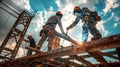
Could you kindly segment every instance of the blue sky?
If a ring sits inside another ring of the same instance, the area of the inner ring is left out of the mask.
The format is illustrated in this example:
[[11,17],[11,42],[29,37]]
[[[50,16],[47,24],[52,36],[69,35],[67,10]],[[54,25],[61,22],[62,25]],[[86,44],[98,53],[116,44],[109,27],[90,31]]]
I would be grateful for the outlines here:
[[[44,22],[44,24],[47,19],[48,18],[54,13],[58,10],[62,11],[64,15],[63,16],[62,21],[64,28],[65,31],[67,26],[68,26],[74,21],[75,17],[72,13],[73,9],[73,7],[77,5],[78,6],[83,7],[87,7],[92,11],[96,11],[94,10],[98,11],[99,15],[102,17],[102,21],[98,22],[97,26],[96,26],[101,33],[103,38],[104,37],[105,37],[116,34],[120,34],[120,17],[119,19],[120,15],[120,11],[119,13],[120,9],[120,1],[116,0],[97,0],[99,1],[95,0],[83,0],[85,1],[79,0],[80,1],[76,0],[70,0],[72,1],[64,0],[50,0],[52,1],[46,0],[42,1],[40,0],[36,0],[36,3],[34,0],[30,0],[30,5],[32,9],[36,12],[36,10],[38,10],[38,12],[41,12],[43,18],[45,18]],[[78,24],[78,25],[68,32],[68,36],[69,35],[74,39],[78,41],[81,41],[82,33],[81,35],[82,28],[81,30],[82,25],[80,21]],[[91,60],[93,63],[97,61],[95,59],[87,58],[87,60]],[[63,44],[72,44],[69,42],[65,41],[62,45],[66,46]],[[91,35],[90,35],[88,41],[93,36]],[[106,57],[104,57],[108,59],[106,60],[111,60],[110,58]],[[56,28],[57,31],[59,31],[59,28]],[[49,14],[49,15],[47,14],[45,13],[48,12]],[[39,1],[39,4],[42,4],[40,5],[38,5],[38,4]],[[48,15],[48,17],[46,17],[46,15]],[[50,14],[49,12],[51,12],[51,15]],[[43,49],[45,47],[44,45]],[[116,59],[111,59],[114,60]],[[36,9],[37,7],[38,9]],[[112,50],[114,50],[113,48]],[[37,4],[34,4],[35,3]]]
[[[42,18],[42,22],[37,22],[41,24],[41,26],[45,24],[42,23],[45,23],[48,18],[53,15],[54,15],[54,13],[58,10],[62,11],[64,15],[62,19],[63,24],[64,28],[65,32],[66,31],[66,27],[68,26],[74,21],[75,17],[72,13],[73,9],[73,7],[77,5],[78,6],[83,7],[87,7],[92,11],[96,11],[94,10],[98,11],[99,15],[102,17],[102,21],[98,22],[97,26],[96,26],[101,33],[103,37],[110,36],[110,35],[119,34],[120,32],[120,24],[119,20],[120,21],[119,17],[120,17],[119,13],[120,7],[120,1],[116,0],[83,0],[85,1],[79,0],[80,1],[76,0],[69,0],[71,1],[65,0],[50,0],[52,1],[46,0],[39,0],[33,1],[35,0],[30,0],[29,2],[32,10],[39,14],[41,15],[41,18],[38,18],[41,20]],[[79,42],[81,39],[81,29],[82,31],[81,27],[81,23],[77,23],[79,24],[71,30],[69,31],[69,35],[74,38],[78,40]],[[89,37],[89,41],[92,36],[91,34]],[[76,33],[73,32],[77,32],[77,35],[76,37]],[[59,31],[58,27],[57,30]],[[35,22],[34,20],[33,22]],[[67,20],[68,19],[70,20]]]
[[[120,10],[120,7],[118,6],[117,5],[119,5],[120,4],[120,1],[114,0],[114,2],[116,2],[116,3],[113,3],[113,6],[112,3],[108,4],[108,6],[107,5],[105,0],[99,0],[99,2],[95,4],[95,6],[97,9],[96,9],[97,11],[102,12],[101,16],[102,16],[102,19],[105,23],[104,23],[104,27],[106,30],[108,30],[109,33],[108,34],[109,37],[110,35],[119,34],[120,33],[120,22],[119,21],[120,21],[120,19],[119,19],[120,15],[119,14],[120,12],[119,11]],[[109,8],[109,10],[106,8],[106,10],[105,10],[105,7],[108,7]],[[109,8],[108,6],[110,6],[111,5],[111,8]],[[102,5],[101,7],[100,5]],[[115,6],[116,5],[116,6]]]
[[47,10],[51,7],[55,7],[53,9],[53,11],[57,11],[58,9],[58,7],[56,3],[55,4],[55,0],[50,0],[52,1],[48,0],[43,0],[45,1],[41,0],[30,0],[29,2],[31,6],[31,7],[35,12],[38,11],[42,11]]
[[[98,22],[96,26],[98,30],[99,30],[102,35],[102,37],[106,37],[111,35],[120,34],[120,17],[119,19],[120,15],[120,0],[22,0],[18,1],[16,0],[12,0],[15,4],[23,9],[28,10],[30,12],[35,12],[36,14],[31,23],[27,32],[27,35],[31,34],[32,35],[33,35],[36,41],[37,42],[38,42],[40,38],[39,36],[39,32],[42,28],[42,27],[46,22],[49,17],[55,14],[56,11],[60,10],[63,14],[62,23],[65,31],[66,31],[66,27],[67,27],[74,21],[75,17],[73,14],[73,10],[74,6],[80,6],[81,8],[83,7],[87,7],[92,11],[96,11],[94,10],[98,11],[99,14],[102,18],[103,19],[99,22]],[[74,28],[68,31],[68,35],[72,37],[74,39],[80,42],[81,41],[82,33],[81,35],[82,29],[81,30],[82,25],[81,20]],[[60,45],[68,46],[72,44],[71,43],[65,40],[64,42],[65,43]],[[42,50],[46,50],[47,45],[46,44],[48,43],[44,42],[46,43],[44,44]],[[59,33],[60,31],[58,25],[56,29]],[[92,36],[90,33],[88,40],[89,41]],[[61,39],[61,43],[63,40],[64,39]]]

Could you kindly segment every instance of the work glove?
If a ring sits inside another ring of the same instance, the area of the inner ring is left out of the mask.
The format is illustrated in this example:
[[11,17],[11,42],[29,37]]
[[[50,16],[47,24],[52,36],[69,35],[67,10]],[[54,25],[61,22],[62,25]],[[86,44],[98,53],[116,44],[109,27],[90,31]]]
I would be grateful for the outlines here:
[[70,25],[69,27],[65,28],[68,30],[71,29]]
[[66,35],[66,33],[64,31],[62,34]]
[[42,36],[43,32],[43,30],[41,30],[39,34],[39,36]]
[[68,30],[74,27],[76,25],[74,24],[70,25],[70,26],[66,28]]

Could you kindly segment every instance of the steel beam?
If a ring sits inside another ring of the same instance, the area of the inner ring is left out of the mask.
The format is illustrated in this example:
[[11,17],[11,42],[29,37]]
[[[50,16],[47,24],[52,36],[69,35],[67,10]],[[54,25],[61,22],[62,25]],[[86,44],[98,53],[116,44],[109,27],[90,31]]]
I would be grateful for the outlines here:
[[93,64],[90,62],[86,60],[82,57],[76,56],[78,55],[73,55],[73,57],[77,60],[90,67],[93,67]]
[[[33,16],[29,14],[25,11],[23,11],[19,16],[13,26],[8,34],[0,47],[0,53],[2,56],[3,52],[2,54],[3,50],[9,51],[7,52],[11,52],[9,53],[10,55],[9,59],[10,58],[15,59],[17,53],[19,48],[22,43],[22,42],[24,39],[24,37],[28,28],[33,17]],[[12,50],[8,47],[4,47],[7,45],[10,45],[9,42],[14,42],[12,43],[16,42],[15,46]],[[21,26],[22,24],[23,28],[21,31],[21,28],[17,28],[17,26]]]
[[108,37],[99,39],[99,40],[92,41],[84,43],[84,45],[81,45],[81,47],[72,46],[66,47],[59,49],[43,53],[41,53],[37,55],[33,55],[29,56],[16,59],[12,61],[1,62],[0,65],[3,64],[10,63],[8,64],[12,63],[11,64],[15,62],[18,62],[15,64],[18,64],[24,62],[25,62],[29,59],[33,60],[30,62],[34,62],[38,60],[48,60],[46,59],[61,57],[59,56],[73,55],[85,52],[90,52],[102,50],[107,49],[113,48],[120,47],[120,34],[117,35],[115,35]]

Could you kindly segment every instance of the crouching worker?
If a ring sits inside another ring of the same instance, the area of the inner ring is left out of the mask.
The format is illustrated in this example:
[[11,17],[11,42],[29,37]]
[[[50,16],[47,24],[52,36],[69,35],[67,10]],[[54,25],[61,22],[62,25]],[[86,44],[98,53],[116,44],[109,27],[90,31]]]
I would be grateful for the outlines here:
[[[54,42],[51,40],[54,40],[55,36],[56,36],[54,32],[57,24],[58,24],[59,27],[62,33],[65,34],[64,30],[63,32],[62,22],[61,24],[61,19],[63,15],[60,11],[56,12],[56,15],[53,16],[48,19],[46,23],[43,27],[43,28],[40,32],[41,39],[40,40],[38,44],[37,49],[39,50],[47,38],[48,37],[48,44],[50,44],[49,42]],[[51,50],[51,46],[49,45],[48,46],[48,51]]]
[[71,25],[67,27],[67,30],[71,29],[77,25],[81,18],[82,22],[84,22],[83,26],[82,27],[82,42],[86,42],[88,38],[88,34],[89,32],[93,35],[93,39],[92,37],[91,40],[95,40],[101,38],[102,36],[98,30],[96,28],[97,21],[100,21],[101,20],[100,16],[98,16],[97,12],[93,12],[91,11],[86,7],[82,8],[82,10],[79,6],[75,6],[74,9],[73,13],[76,17],[77,16],[75,20]]
[[[34,39],[30,34],[28,37],[30,43],[30,47],[35,48],[36,47],[36,43]],[[32,55],[33,50],[32,52],[32,50],[28,50],[27,55],[28,57],[28,55]]]

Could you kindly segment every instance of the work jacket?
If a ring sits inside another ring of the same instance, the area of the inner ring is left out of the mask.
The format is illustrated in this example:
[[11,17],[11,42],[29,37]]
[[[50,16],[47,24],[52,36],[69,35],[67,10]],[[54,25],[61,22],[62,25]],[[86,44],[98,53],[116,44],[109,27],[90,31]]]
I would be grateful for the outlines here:
[[62,33],[64,33],[63,28],[61,21],[61,18],[59,16],[55,15],[51,17],[50,17],[46,23],[45,25],[49,25],[51,28],[51,29],[55,30],[57,23]]

